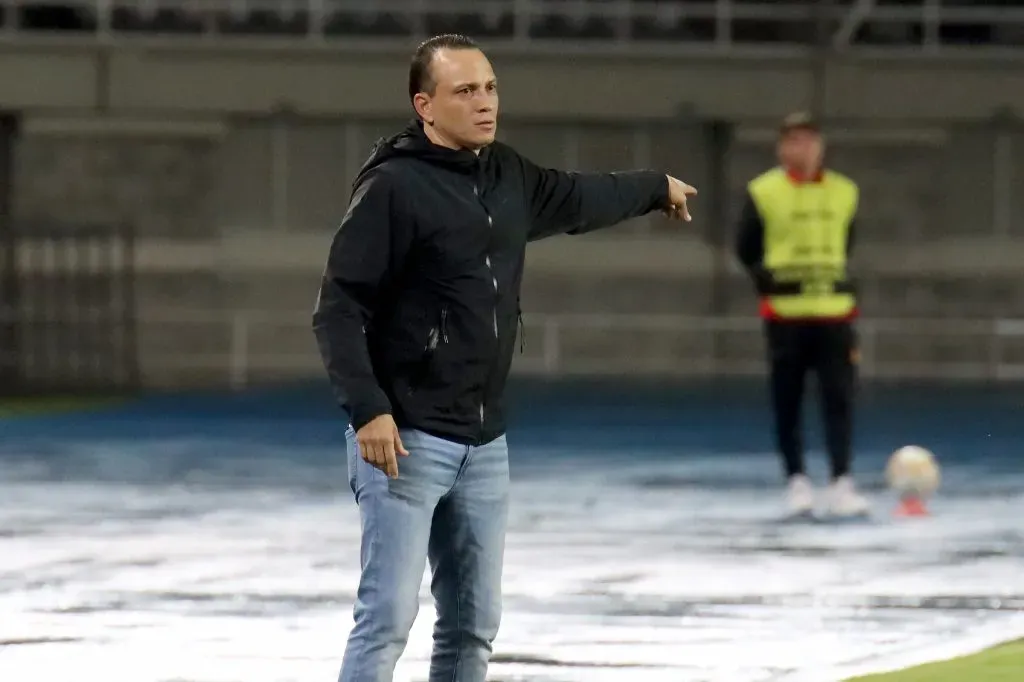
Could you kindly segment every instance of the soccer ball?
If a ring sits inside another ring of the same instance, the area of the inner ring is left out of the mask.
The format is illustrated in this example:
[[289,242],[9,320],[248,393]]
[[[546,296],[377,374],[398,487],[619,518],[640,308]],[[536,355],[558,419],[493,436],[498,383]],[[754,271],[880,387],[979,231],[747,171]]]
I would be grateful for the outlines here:
[[940,486],[940,469],[933,452],[919,446],[910,445],[899,448],[890,456],[886,469],[886,478],[888,485],[902,497],[926,498],[934,494]]

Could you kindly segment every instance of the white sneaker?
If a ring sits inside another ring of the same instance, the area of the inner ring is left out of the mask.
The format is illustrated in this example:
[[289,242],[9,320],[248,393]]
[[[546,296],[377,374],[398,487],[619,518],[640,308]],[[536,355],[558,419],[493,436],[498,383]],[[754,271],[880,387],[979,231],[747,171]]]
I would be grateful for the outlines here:
[[832,516],[845,518],[863,516],[869,513],[870,507],[869,501],[857,491],[854,481],[849,475],[845,475],[832,482],[827,491],[827,513]]
[[805,475],[800,474],[790,477],[788,486],[787,497],[787,508],[790,515],[797,516],[807,515],[813,513],[814,503],[814,489],[810,479]]

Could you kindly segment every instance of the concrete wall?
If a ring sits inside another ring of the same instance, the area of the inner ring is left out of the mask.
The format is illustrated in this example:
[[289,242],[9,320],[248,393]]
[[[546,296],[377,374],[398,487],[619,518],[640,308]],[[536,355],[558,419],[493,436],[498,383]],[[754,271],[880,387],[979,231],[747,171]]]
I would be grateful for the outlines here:
[[[375,139],[400,129],[404,119],[227,118],[206,122],[36,115],[30,116],[17,149],[15,215],[24,221],[53,220],[66,223],[131,222],[140,234],[146,267],[175,271],[192,267],[321,270],[324,249],[346,207],[352,179]],[[1024,194],[1015,190],[1024,178],[1024,126],[1014,122],[909,126],[846,125],[830,133],[830,164],[860,182],[859,243],[870,250],[859,266],[873,272],[905,268],[991,273],[993,268],[1017,268],[1019,254],[1011,248],[1024,233]],[[694,202],[695,224],[679,225],[651,216],[591,237],[553,240],[536,246],[538,268],[673,274],[681,257],[697,261],[686,269],[730,263],[704,254],[702,242],[729,242],[746,181],[773,163],[771,129],[738,121],[729,144],[717,147],[705,122],[688,120],[591,124],[545,123],[509,116],[501,125],[500,136],[540,164],[597,171],[639,167],[659,168],[687,179],[702,190]],[[724,202],[724,218],[716,220],[715,201]],[[724,178],[715,175],[715,166],[724,166]]]
[[207,237],[216,230],[216,217],[212,214],[214,193],[218,181],[216,164],[220,151],[219,141],[188,135],[134,133],[112,134],[66,130],[49,134],[31,133],[23,137],[17,149],[14,197],[16,218],[26,222],[45,221],[80,224],[131,223],[142,237],[161,237],[187,240]]
[[[332,231],[345,209],[352,179],[376,138],[400,130],[406,119],[314,119],[294,116],[183,122],[153,120],[43,116],[30,116],[19,148],[16,211],[23,218],[51,217],[69,221],[131,220],[144,236],[188,239],[233,231],[291,233]],[[859,181],[864,195],[861,211],[865,239],[917,244],[922,239],[1018,234],[1024,214],[1024,198],[1014,190],[1024,178],[1024,126],[1012,121],[881,127],[874,123],[837,126],[830,134],[830,163]],[[724,156],[726,198],[741,197],[746,181],[773,163],[771,130],[738,121],[729,147],[715,148],[705,121],[690,120],[581,124],[540,122],[509,116],[501,124],[500,137],[540,164],[597,171],[641,167],[658,168],[687,179],[703,191],[694,204],[705,234],[720,228],[707,223],[709,203],[716,194],[714,166]],[[670,227],[656,219],[633,222],[633,234],[650,234]]]
[[[809,105],[818,95],[817,84],[824,83],[820,95],[830,117],[901,120],[978,119],[1003,106],[1024,113],[1024,74],[1019,57],[893,57],[845,56],[820,65],[807,56],[780,56],[770,53],[712,55],[707,53],[627,55],[604,43],[582,51],[563,45],[547,51],[495,47],[491,52],[509,115],[572,119],[627,120],[671,117],[683,106],[711,118],[776,117],[795,107]],[[296,43],[229,42],[212,39],[161,41],[140,39],[105,45],[12,38],[0,48],[0,105],[19,108],[101,109],[120,112],[265,113],[284,106],[312,115],[405,116],[408,109],[404,87],[410,46],[353,41],[346,46],[313,46]]]

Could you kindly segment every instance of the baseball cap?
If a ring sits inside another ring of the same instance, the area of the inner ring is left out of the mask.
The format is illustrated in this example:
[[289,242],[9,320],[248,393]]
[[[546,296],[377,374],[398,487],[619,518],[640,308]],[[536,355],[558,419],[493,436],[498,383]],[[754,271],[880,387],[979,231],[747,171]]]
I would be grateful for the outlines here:
[[802,111],[798,111],[787,115],[782,121],[780,127],[780,134],[784,134],[798,130],[806,130],[816,132],[821,132],[820,126],[817,120],[810,112]]

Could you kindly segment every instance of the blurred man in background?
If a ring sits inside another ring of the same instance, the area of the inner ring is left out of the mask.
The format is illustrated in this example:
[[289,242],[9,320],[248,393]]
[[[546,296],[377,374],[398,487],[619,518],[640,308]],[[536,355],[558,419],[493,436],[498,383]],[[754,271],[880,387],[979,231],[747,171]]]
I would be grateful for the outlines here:
[[341,682],[390,681],[418,610],[418,593],[428,557],[437,614],[430,682],[484,682],[501,612],[501,583],[509,489],[504,393],[516,339],[520,290],[527,241],[565,233],[584,233],[658,210],[689,221],[686,200],[694,189],[653,170],[586,175],[541,168],[495,140],[498,111],[497,81],[487,58],[469,38],[441,35],[422,44],[410,67],[409,94],[418,119],[400,134],[378,144],[356,179],[349,208],[331,246],[313,321],[322,357],[339,402],[349,414],[348,451],[350,483],[360,510],[362,527],[361,572],[351,632],[340,675]]
[[827,514],[843,517],[866,515],[869,502],[857,491],[851,475],[852,430],[857,354],[854,321],[859,311],[847,267],[860,191],[852,180],[824,167],[824,140],[815,119],[803,112],[789,115],[782,124],[777,149],[780,165],[750,181],[740,219],[736,250],[738,258],[752,278],[760,298],[770,358],[770,385],[776,438],[788,484],[788,505],[791,515],[813,514],[816,493],[805,471],[801,420],[806,374],[817,374],[830,464],[831,480],[825,500]]

